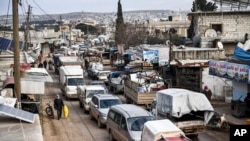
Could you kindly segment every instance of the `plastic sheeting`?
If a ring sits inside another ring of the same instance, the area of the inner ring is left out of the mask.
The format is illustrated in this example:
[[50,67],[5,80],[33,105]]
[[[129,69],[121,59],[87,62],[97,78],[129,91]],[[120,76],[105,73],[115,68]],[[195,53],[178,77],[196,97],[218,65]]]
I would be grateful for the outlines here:
[[233,58],[234,58],[244,61],[250,61],[250,52],[246,51],[240,47],[238,46],[236,46],[234,51]]
[[209,121],[213,114],[214,109],[204,94],[192,91],[185,89],[172,88],[163,90],[157,92],[157,111],[161,113],[169,113],[173,116],[178,118],[193,111],[204,111],[205,113],[204,117],[206,123]]

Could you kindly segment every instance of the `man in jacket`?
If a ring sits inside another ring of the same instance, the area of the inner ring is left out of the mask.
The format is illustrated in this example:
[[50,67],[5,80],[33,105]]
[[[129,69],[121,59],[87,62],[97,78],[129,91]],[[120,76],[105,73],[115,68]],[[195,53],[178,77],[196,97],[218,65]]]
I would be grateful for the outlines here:
[[64,106],[63,100],[61,99],[59,94],[57,94],[55,99],[54,100],[54,107],[57,111],[57,114],[58,120],[61,118],[63,106]]
[[209,86],[204,86],[204,88],[202,92],[203,93],[204,93],[208,100],[211,101],[212,92],[211,91],[208,87]]

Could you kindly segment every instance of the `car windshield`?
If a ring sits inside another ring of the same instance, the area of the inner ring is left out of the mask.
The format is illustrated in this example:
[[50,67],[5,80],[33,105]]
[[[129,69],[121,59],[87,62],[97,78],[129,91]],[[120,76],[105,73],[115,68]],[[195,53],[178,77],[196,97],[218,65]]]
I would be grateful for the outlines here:
[[97,94],[105,94],[105,91],[103,90],[88,90],[86,93],[88,98],[90,98]]
[[134,131],[142,131],[145,121],[146,122],[154,119],[153,118],[152,116],[146,116],[144,117],[138,117],[128,118],[127,123],[128,121],[128,126],[129,130]]
[[122,74],[118,73],[114,73],[116,74],[113,74],[113,78],[117,78]]
[[97,75],[102,76],[108,76],[109,72],[101,72]]
[[118,99],[104,99],[106,100],[101,100],[100,103],[100,108],[109,108],[114,105],[121,104],[121,101]]
[[102,85],[100,86],[106,85],[102,82],[94,82],[90,84],[93,85]]
[[80,85],[84,85],[84,81],[83,78],[69,78],[68,81],[68,86],[73,86]]

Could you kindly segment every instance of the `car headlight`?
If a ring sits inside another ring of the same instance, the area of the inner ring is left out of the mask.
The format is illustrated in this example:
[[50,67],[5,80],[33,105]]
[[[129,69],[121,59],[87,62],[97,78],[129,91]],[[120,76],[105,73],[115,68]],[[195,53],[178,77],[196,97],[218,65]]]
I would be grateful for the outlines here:
[[101,113],[102,118],[103,117],[107,117],[107,114],[105,113]]

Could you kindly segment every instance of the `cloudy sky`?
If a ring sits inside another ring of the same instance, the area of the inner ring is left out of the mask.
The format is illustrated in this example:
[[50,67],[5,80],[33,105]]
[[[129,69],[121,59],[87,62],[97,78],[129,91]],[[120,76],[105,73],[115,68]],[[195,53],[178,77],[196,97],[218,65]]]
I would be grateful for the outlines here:
[[[21,8],[19,5],[19,14],[23,14],[27,12],[27,8],[29,4],[32,8],[32,12],[34,15],[47,14],[59,14],[73,12],[117,12],[117,4],[118,0],[19,0],[23,3],[22,4]],[[121,0],[122,7],[123,11],[140,10],[189,10],[191,9],[193,0]],[[0,15],[7,15],[7,13],[11,14],[12,12],[12,0],[4,0],[0,0]],[[9,5],[9,1],[10,1],[10,6],[7,5]],[[9,7],[9,11],[8,13],[8,9]]]

